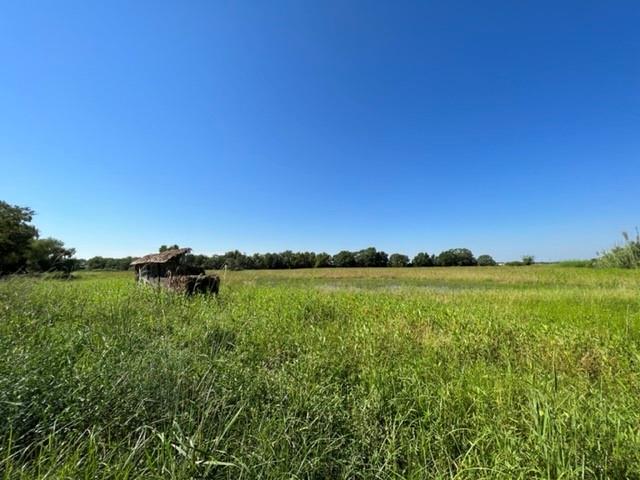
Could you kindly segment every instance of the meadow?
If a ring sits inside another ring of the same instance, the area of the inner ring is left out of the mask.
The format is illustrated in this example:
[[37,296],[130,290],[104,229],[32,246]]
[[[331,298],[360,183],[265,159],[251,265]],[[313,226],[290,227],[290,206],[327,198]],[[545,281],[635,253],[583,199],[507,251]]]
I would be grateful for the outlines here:
[[84,272],[72,281],[14,278],[0,281],[0,477],[5,478],[142,478],[325,479],[458,478],[640,478],[640,271],[529,265],[529,267],[336,269],[225,272],[219,297],[184,296],[135,285],[132,273]]

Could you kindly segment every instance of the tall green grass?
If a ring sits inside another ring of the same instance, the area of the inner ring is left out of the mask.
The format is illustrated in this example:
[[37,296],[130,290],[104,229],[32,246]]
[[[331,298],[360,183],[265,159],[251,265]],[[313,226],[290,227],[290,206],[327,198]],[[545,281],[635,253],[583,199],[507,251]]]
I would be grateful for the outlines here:
[[640,275],[635,271],[577,269],[542,266],[513,268],[407,269],[229,273],[218,297],[186,297],[135,285],[128,274],[86,274],[72,282],[16,279],[0,282],[0,468],[3,478],[610,478],[640,478],[640,295]]
[[623,232],[624,244],[616,246],[607,251],[601,253],[597,261],[596,265],[607,268],[640,268],[640,233],[637,233],[635,238],[630,237],[626,232]]

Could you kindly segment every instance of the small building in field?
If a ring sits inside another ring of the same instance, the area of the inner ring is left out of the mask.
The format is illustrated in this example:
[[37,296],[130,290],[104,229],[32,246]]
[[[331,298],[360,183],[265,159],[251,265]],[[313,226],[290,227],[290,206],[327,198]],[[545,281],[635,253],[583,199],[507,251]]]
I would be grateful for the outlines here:
[[187,254],[191,252],[191,248],[168,249],[159,253],[150,254],[134,260],[131,264],[134,268],[137,282],[155,285],[183,293],[218,293],[220,281],[218,275],[205,275],[204,269],[190,265],[186,262]]
[[179,274],[180,267],[186,265],[185,258],[187,254],[191,252],[191,248],[180,248],[178,249],[171,249],[158,253],[146,255],[133,261],[131,264],[135,270],[137,280],[142,282],[151,283],[158,283],[159,279]]

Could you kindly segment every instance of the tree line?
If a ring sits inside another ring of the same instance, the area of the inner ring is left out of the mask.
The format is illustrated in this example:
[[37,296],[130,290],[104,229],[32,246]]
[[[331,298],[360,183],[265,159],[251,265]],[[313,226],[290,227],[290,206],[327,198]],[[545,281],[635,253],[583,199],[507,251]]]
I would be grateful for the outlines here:
[[[218,269],[227,268],[232,270],[253,269],[282,269],[347,267],[420,267],[443,266],[484,266],[497,265],[490,255],[482,255],[476,258],[468,248],[456,248],[443,251],[437,255],[421,252],[410,259],[407,255],[399,253],[388,254],[373,247],[369,247],[358,251],[343,250],[333,255],[325,252],[294,252],[290,250],[275,253],[257,253],[250,255],[234,250],[221,255],[188,255],[187,260],[190,264],[207,269]],[[15,273],[35,273],[57,271],[68,273],[80,269],[103,270],[128,270],[133,257],[113,258],[98,256],[86,260],[74,258],[75,249],[66,247],[62,241],[54,238],[40,238],[38,229],[31,223],[35,213],[30,208],[12,205],[0,200],[0,274]],[[162,245],[158,251],[179,247]]]
[[[288,250],[282,252],[246,254],[237,250],[230,251],[221,255],[198,255],[188,254],[186,260],[189,264],[211,270],[217,270],[225,268],[232,270],[255,269],[285,269],[347,267],[421,267],[444,266],[491,266],[497,264],[490,255],[482,255],[476,258],[468,248],[458,248],[446,250],[437,255],[421,252],[411,258],[404,254],[398,253],[388,254],[373,247],[369,247],[358,251],[343,250],[333,255],[325,252],[295,252]],[[126,270],[132,260],[132,257],[116,258],[93,257],[87,260],[85,264],[87,269],[103,269]],[[159,248],[160,253],[168,248],[179,248],[176,244],[169,247],[164,245]]]
[[35,213],[30,208],[12,205],[0,200],[0,275],[10,273],[26,273],[57,272],[68,273],[80,267],[80,261],[74,258],[75,249],[66,247],[62,241],[54,238],[40,238],[38,229],[30,223]]

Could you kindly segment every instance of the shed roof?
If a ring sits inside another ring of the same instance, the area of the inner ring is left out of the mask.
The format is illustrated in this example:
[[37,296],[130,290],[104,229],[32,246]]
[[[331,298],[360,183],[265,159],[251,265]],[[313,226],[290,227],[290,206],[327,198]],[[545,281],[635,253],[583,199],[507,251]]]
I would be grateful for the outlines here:
[[178,249],[174,249],[166,250],[160,253],[156,253],[147,255],[137,259],[131,262],[131,265],[136,265],[154,263],[165,263],[174,258],[191,252],[191,248],[180,248]]

